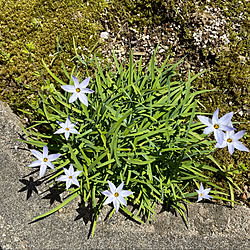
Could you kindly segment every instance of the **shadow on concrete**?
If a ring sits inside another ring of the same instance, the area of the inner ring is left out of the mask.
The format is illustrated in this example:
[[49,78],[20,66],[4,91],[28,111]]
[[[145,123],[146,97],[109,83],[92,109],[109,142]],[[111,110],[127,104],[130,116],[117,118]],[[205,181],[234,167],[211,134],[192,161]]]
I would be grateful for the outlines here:
[[25,186],[21,188],[18,192],[23,192],[27,191],[26,201],[27,200],[31,197],[31,196],[34,191],[37,195],[38,193],[37,186],[41,185],[42,182],[38,180],[34,181],[33,177],[29,177],[29,179],[19,179],[20,182],[25,185]]

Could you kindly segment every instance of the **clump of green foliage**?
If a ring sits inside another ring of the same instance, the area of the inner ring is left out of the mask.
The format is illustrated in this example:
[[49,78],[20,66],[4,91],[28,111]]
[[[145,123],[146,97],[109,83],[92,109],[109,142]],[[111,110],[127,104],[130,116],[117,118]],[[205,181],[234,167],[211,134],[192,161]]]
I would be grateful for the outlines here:
[[72,40],[73,36],[82,47],[77,49],[81,55],[89,54],[89,50],[95,45],[99,38],[99,33],[102,28],[99,18],[99,16],[107,5],[105,0],[91,0],[87,3],[80,0],[43,0],[39,1],[33,0],[28,1],[24,0],[19,1],[11,0],[5,1],[0,1],[0,24],[1,28],[0,39],[0,76],[1,80],[0,87],[1,99],[9,104],[16,112],[18,107],[24,108],[26,103],[31,103],[36,97],[33,91],[25,89],[26,84],[30,86],[34,89],[41,89],[40,71],[43,67],[41,63],[41,58],[49,58],[48,65],[52,66],[55,73],[60,76],[61,62],[63,61],[72,66],[76,62],[70,61],[75,55]]
[[[68,102],[70,96],[67,92],[62,94],[57,88],[51,98],[45,98],[41,95],[42,101],[41,105],[36,111],[42,115],[42,120],[35,123],[32,127],[46,127],[46,134],[34,132],[28,128],[24,130],[27,136],[26,142],[34,146],[41,147],[47,144],[50,151],[60,152],[62,156],[57,161],[56,171],[49,179],[53,185],[56,178],[63,173],[63,168],[73,162],[75,169],[83,171],[80,177],[80,188],[69,188],[70,194],[67,199],[57,207],[34,219],[38,219],[53,213],[80,195],[82,196],[84,203],[91,203],[94,211],[92,236],[95,229],[98,217],[103,206],[104,198],[101,192],[107,188],[107,179],[117,186],[124,180],[126,186],[135,193],[130,201],[138,210],[134,215],[125,206],[120,208],[128,215],[141,222],[138,216],[143,216],[149,220],[154,216],[156,204],[174,208],[185,218],[185,208],[184,203],[196,195],[192,187],[201,181],[214,188],[211,192],[214,198],[227,200],[228,194],[224,193],[222,188],[213,183],[210,175],[204,175],[205,171],[217,173],[219,169],[209,167],[203,162],[206,157],[213,160],[210,154],[214,150],[213,146],[214,142],[209,140],[201,132],[203,125],[199,122],[193,122],[197,114],[197,96],[208,90],[194,91],[191,84],[201,73],[191,77],[185,82],[176,75],[176,68],[181,62],[169,65],[167,58],[160,67],[155,65],[155,53],[147,67],[142,67],[142,59],[135,64],[131,53],[128,65],[119,64],[114,56],[116,71],[107,67],[102,69],[96,57],[96,72],[90,88],[96,92],[89,97],[89,106],[87,107],[78,100],[70,105]],[[73,122],[78,122],[79,135],[71,136],[67,142],[63,135],[57,135],[53,134],[58,128],[56,121],[64,122],[69,115]],[[47,68],[54,80],[63,85],[67,85]],[[74,69],[70,72],[65,71],[68,82],[72,81]],[[112,208],[110,216],[116,211]],[[63,184],[58,188],[64,188]]]

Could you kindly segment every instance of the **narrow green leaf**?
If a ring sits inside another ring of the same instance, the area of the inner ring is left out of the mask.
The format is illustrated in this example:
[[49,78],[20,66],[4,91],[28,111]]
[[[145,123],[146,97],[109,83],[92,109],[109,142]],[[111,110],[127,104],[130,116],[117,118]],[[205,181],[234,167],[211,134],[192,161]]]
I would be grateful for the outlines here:
[[73,194],[66,200],[58,206],[56,208],[52,209],[49,211],[43,214],[32,219],[33,221],[36,220],[40,219],[49,215],[52,214],[57,211],[61,208],[63,207],[74,199],[80,194],[76,192],[73,193],[75,194]]

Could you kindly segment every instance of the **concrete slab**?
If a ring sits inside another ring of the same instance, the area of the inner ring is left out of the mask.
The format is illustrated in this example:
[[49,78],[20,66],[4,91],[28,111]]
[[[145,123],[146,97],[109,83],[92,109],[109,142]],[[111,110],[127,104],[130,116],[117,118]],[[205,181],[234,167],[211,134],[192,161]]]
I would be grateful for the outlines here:
[[56,213],[42,220],[29,224],[33,218],[45,212],[58,205],[62,199],[60,193],[54,196],[49,192],[43,193],[46,187],[38,181],[38,172],[31,175],[33,169],[26,168],[33,159],[26,145],[14,140],[23,135],[18,117],[14,115],[9,107],[0,102],[0,220],[0,248],[4,249],[109,249],[115,249],[250,249],[250,236],[249,232],[250,212],[249,207],[239,206],[233,209],[220,205],[208,203],[193,204],[189,206],[189,217],[190,229],[186,229],[185,225],[180,217],[168,212],[157,214],[155,222],[139,225],[127,219],[121,214],[116,215],[109,221],[103,221],[110,209],[107,205],[103,211],[98,222],[95,237],[88,239],[90,227],[90,214],[88,208],[79,207],[80,200],[75,200],[67,206]]

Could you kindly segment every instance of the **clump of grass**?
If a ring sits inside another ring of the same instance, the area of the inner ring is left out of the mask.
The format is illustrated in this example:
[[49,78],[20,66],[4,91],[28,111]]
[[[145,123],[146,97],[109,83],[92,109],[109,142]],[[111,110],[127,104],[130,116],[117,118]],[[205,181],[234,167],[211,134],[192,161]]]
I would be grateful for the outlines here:
[[[219,199],[229,201],[228,196],[221,187],[213,183],[213,174],[225,172],[220,166],[213,168],[203,162],[207,158],[216,162],[210,154],[214,151],[213,142],[200,132],[203,125],[199,122],[195,122],[196,115],[201,113],[196,111],[198,101],[197,96],[208,90],[194,91],[191,84],[201,73],[194,76],[189,75],[186,82],[176,74],[176,69],[181,62],[169,64],[167,58],[160,67],[155,65],[155,53],[147,66],[142,67],[142,59],[135,64],[131,53],[128,65],[120,64],[114,56],[115,71],[107,67],[103,68],[99,63],[98,58],[95,58],[96,66],[95,76],[89,87],[96,92],[90,96],[88,108],[78,100],[69,105],[68,101],[70,96],[66,93],[62,93],[57,87],[49,98],[41,94],[41,105],[35,110],[41,114],[42,119],[23,131],[27,134],[26,143],[39,148],[48,145],[49,150],[60,153],[61,157],[57,161],[56,170],[48,180],[54,185],[57,177],[63,174],[63,168],[72,163],[76,169],[83,172],[79,176],[80,186],[69,188],[70,194],[62,204],[48,212],[35,218],[39,219],[53,213],[80,195],[85,203],[91,204],[94,212],[92,219],[92,237],[94,233],[98,217],[103,207],[104,197],[101,192],[107,189],[107,179],[117,186],[123,181],[128,189],[134,192],[129,201],[136,207],[135,213],[130,212],[124,205],[120,207],[127,215],[140,222],[142,217],[148,220],[154,219],[156,203],[166,207],[176,209],[185,220],[185,203],[190,202],[190,198],[197,196],[192,187],[202,181],[213,188],[211,192],[214,199]],[[57,121],[64,122],[69,115],[73,122],[79,122],[75,126],[80,134],[72,135],[66,142],[63,135],[53,134],[58,128]],[[46,69],[56,82],[62,85],[68,85],[50,71],[44,63]],[[75,73],[74,69],[70,72],[63,70],[70,84]],[[46,133],[32,131],[34,127],[46,129]],[[64,188],[64,184],[60,183],[58,188]],[[226,181],[234,182],[227,176]],[[115,210],[111,209],[110,218]],[[88,70],[85,77],[89,75]]]

